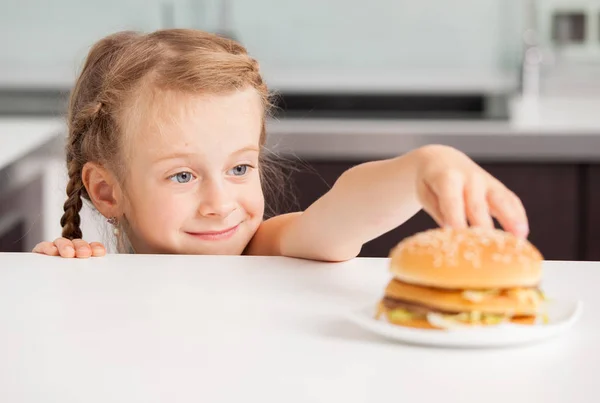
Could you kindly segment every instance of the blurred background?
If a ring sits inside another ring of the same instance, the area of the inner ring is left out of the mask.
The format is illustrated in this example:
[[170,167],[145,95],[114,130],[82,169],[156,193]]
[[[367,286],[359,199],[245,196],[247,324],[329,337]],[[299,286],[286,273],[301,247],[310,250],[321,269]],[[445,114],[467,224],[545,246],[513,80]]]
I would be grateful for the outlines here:
[[[259,62],[268,86],[278,94],[278,110],[268,123],[269,147],[281,156],[297,163],[287,178],[296,204],[286,209],[305,208],[326,191],[343,171],[360,162],[395,156],[429,143],[448,144],[465,152],[521,196],[529,215],[532,241],[549,260],[600,260],[600,0],[371,0],[305,0],[301,2],[278,0],[105,0],[98,2],[79,0],[0,0],[0,251],[29,251],[40,240],[53,240],[60,235],[60,219],[67,181],[63,150],[65,135],[65,104],[89,46],[108,33],[128,29],[147,32],[174,27],[202,29],[238,39]],[[387,256],[389,249],[405,236],[436,225],[425,213],[419,213],[403,226],[367,244],[360,256]],[[87,241],[105,240],[106,224],[86,206],[82,213],[83,235]]]

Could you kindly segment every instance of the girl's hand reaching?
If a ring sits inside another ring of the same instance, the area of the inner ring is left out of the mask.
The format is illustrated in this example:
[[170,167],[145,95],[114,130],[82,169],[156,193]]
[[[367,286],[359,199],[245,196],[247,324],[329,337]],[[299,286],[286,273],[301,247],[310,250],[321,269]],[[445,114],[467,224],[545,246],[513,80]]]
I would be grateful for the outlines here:
[[[364,244],[401,225],[423,208],[441,227],[463,228],[473,226],[493,228],[493,216],[498,220],[503,229],[525,239],[529,233],[528,222],[524,208],[519,198],[509,189],[463,153],[451,147],[440,145],[428,145],[392,159],[372,161],[357,165],[344,172],[328,192],[300,214],[271,224],[273,236],[265,229],[256,245],[276,244],[276,253],[296,257],[332,261],[346,260],[357,256]],[[253,251],[257,254],[263,253],[257,246]],[[276,239],[270,242],[264,240]]]
[[425,157],[417,172],[417,196],[425,211],[441,226],[446,226],[456,228],[463,228],[468,225],[489,228],[493,227],[492,217],[495,217],[504,229],[518,236],[527,237],[529,230],[525,209],[519,198],[502,183],[480,167],[463,153],[453,148],[442,146],[431,146],[422,150]]
[[79,239],[70,240],[65,238],[59,238],[52,242],[42,242],[36,245],[32,252],[53,256],[59,256],[67,258],[79,258],[100,257],[106,255],[106,249],[101,243],[95,242],[89,243],[83,240]]

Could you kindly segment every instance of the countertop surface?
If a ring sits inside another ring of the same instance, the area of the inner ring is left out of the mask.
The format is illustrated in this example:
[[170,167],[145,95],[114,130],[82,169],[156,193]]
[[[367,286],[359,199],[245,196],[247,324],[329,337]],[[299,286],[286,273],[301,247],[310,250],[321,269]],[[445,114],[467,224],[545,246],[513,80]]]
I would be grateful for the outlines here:
[[348,322],[344,315],[350,311],[378,301],[389,278],[386,259],[356,259],[342,263],[323,263],[278,257],[113,255],[87,260],[70,260],[31,254],[0,254],[0,400],[13,403],[46,402],[231,402],[250,401],[273,402],[363,402],[404,401],[480,403],[560,402],[598,402],[597,375],[600,370],[600,350],[596,349],[600,331],[600,297],[595,286],[600,283],[600,263],[568,262],[545,262],[543,287],[547,295],[582,299],[585,305],[583,316],[568,332],[542,343],[504,349],[464,350],[420,347],[386,341]]
[[405,120],[329,119],[307,119],[272,120],[268,122],[269,145],[282,155],[294,155],[304,158],[329,159],[371,159],[392,157],[427,144],[445,144],[456,148],[479,160],[519,161],[600,161],[600,118],[598,122],[522,125],[504,121],[426,120],[418,121]]
[[65,133],[64,119],[42,118],[2,118],[0,121],[0,169],[7,167],[33,152]]
[[[600,161],[600,118],[597,124],[588,122],[584,124],[521,126],[504,121],[429,121],[346,119],[269,119],[267,124],[268,136],[268,146],[277,153],[309,159],[366,159],[389,158],[427,144],[445,144],[455,147],[479,160],[516,161]],[[67,133],[64,118],[22,118],[0,118],[0,170],[49,141]]]

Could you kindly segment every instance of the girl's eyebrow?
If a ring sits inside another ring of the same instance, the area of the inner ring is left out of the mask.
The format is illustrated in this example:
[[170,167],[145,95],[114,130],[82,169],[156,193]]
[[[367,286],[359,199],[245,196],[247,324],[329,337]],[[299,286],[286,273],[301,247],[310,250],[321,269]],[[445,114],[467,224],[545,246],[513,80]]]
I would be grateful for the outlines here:
[[169,154],[165,155],[162,155],[153,160],[155,161],[153,162],[159,162],[167,160],[176,159],[189,159],[193,154],[194,153],[180,152],[176,152],[174,153]]
[[238,150],[233,152],[232,155],[239,154],[245,152],[251,151],[255,152],[259,152],[259,148],[257,146],[253,145],[248,145]]
[[[195,153],[186,152],[178,151],[180,152],[171,153],[166,155],[162,155],[156,158],[153,162],[159,162],[167,160],[176,159],[189,159],[193,157]],[[259,152],[259,148],[254,145],[248,145],[231,153],[231,155],[235,155],[250,151],[255,152]]]

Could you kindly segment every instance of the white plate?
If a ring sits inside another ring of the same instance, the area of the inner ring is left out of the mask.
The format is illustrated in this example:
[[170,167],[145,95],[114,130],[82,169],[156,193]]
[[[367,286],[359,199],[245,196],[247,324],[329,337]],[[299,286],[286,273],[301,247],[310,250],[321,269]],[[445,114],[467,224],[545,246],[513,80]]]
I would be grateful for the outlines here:
[[349,319],[363,328],[389,339],[408,343],[442,347],[480,348],[485,347],[503,347],[541,341],[558,335],[570,328],[580,317],[583,305],[581,301],[559,300],[551,300],[546,303],[546,310],[548,317],[547,323],[540,323],[533,325],[521,325],[509,323],[495,326],[485,326],[439,330],[411,328],[391,324],[384,319],[375,320],[376,303],[350,314]]

